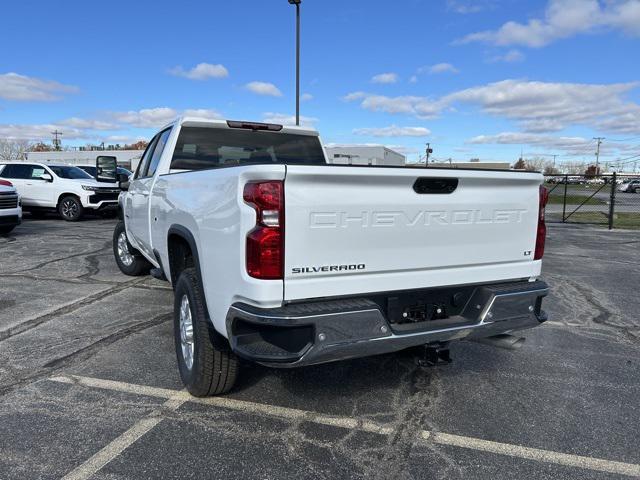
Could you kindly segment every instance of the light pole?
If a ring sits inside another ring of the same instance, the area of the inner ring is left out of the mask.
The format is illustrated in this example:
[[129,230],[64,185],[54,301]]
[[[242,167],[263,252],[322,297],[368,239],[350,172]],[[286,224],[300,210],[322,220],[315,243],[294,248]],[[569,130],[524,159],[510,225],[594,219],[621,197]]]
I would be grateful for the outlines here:
[[296,126],[300,126],[300,8],[301,0],[288,0],[289,3],[296,6]]

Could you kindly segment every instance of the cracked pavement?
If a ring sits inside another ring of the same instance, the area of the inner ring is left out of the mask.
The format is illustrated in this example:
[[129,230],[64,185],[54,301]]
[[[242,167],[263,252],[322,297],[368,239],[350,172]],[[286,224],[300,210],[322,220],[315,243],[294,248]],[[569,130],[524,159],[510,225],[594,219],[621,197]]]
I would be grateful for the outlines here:
[[[119,273],[110,249],[114,220],[93,219],[71,224],[56,219],[36,220],[28,218],[8,237],[0,237],[0,479],[61,478],[112,447],[117,452],[91,471],[94,479],[154,478],[312,478],[591,479],[630,478],[623,475],[452,445],[423,438],[427,431],[636,465],[640,464],[637,442],[640,423],[640,233],[550,224],[543,276],[551,285],[551,294],[543,304],[552,319],[545,326],[522,333],[528,341],[515,353],[465,341],[451,344],[452,364],[434,368],[420,367],[413,351],[292,370],[276,370],[244,364],[238,386],[227,396],[238,408],[185,400],[169,406],[166,398],[141,392],[89,387],[78,382],[56,383],[51,377],[79,376],[178,392],[182,389],[175,363],[171,318],[172,292],[167,283],[149,277],[131,278]],[[152,427],[133,442],[120,448],[114,442],[151,418]],[[307,412],[295,417],[261,414],[243,404]],[[352,427],[316,420],[320,415],[352,420]],[[383,425],[385,435],[357,425]]]

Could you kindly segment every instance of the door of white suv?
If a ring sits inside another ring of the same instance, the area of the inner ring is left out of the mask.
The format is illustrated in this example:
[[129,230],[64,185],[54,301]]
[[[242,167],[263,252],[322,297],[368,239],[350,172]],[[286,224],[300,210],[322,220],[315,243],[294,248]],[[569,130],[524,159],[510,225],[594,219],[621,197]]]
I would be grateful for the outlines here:
[[44,173],[51,175],[43,166],[31,164],[15,163],[5,165],[0,176],[12,182],[18,192],[22,197],[23,206],[55,207],[54,192],[55,187],[48,181],[41,178]]

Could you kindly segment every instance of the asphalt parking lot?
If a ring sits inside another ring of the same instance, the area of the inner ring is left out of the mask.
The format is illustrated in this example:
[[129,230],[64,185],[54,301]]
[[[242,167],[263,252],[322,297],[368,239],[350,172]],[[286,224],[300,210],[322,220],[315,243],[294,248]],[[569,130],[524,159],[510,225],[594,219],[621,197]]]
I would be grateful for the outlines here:
[[640,477],[640,295],[640,233],[566,225],[550,225],[543,275],[553,289],[544,306],[552,319],[543,326],[525,333],[525,347],[514,352],[465,341],[451,345],[453,364],[435,368],[420,367],[410,352],[287,371],[244,365],[238,387],[227,396],[203,400],[189,397],[182,389],[175,362],[171,320],[172,291],[166,283],[148,277],[128,278],[119,272],[111,254],[111,235],[115,220],[94,219],[72,224],[54,219],[26,220],[8,237],[0,237],[0,479],[99,478],[421,478],[500,479],[523,478],[602,479]]

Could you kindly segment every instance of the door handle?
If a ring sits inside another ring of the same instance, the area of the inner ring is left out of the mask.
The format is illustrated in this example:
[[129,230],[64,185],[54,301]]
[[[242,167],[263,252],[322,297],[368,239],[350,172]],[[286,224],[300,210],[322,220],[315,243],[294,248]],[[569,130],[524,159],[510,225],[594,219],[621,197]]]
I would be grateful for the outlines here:
[[450,194],[457,189],[459,180],[455,178],[420,177],[415,182],[413,186],[414,191],[419,194]]

